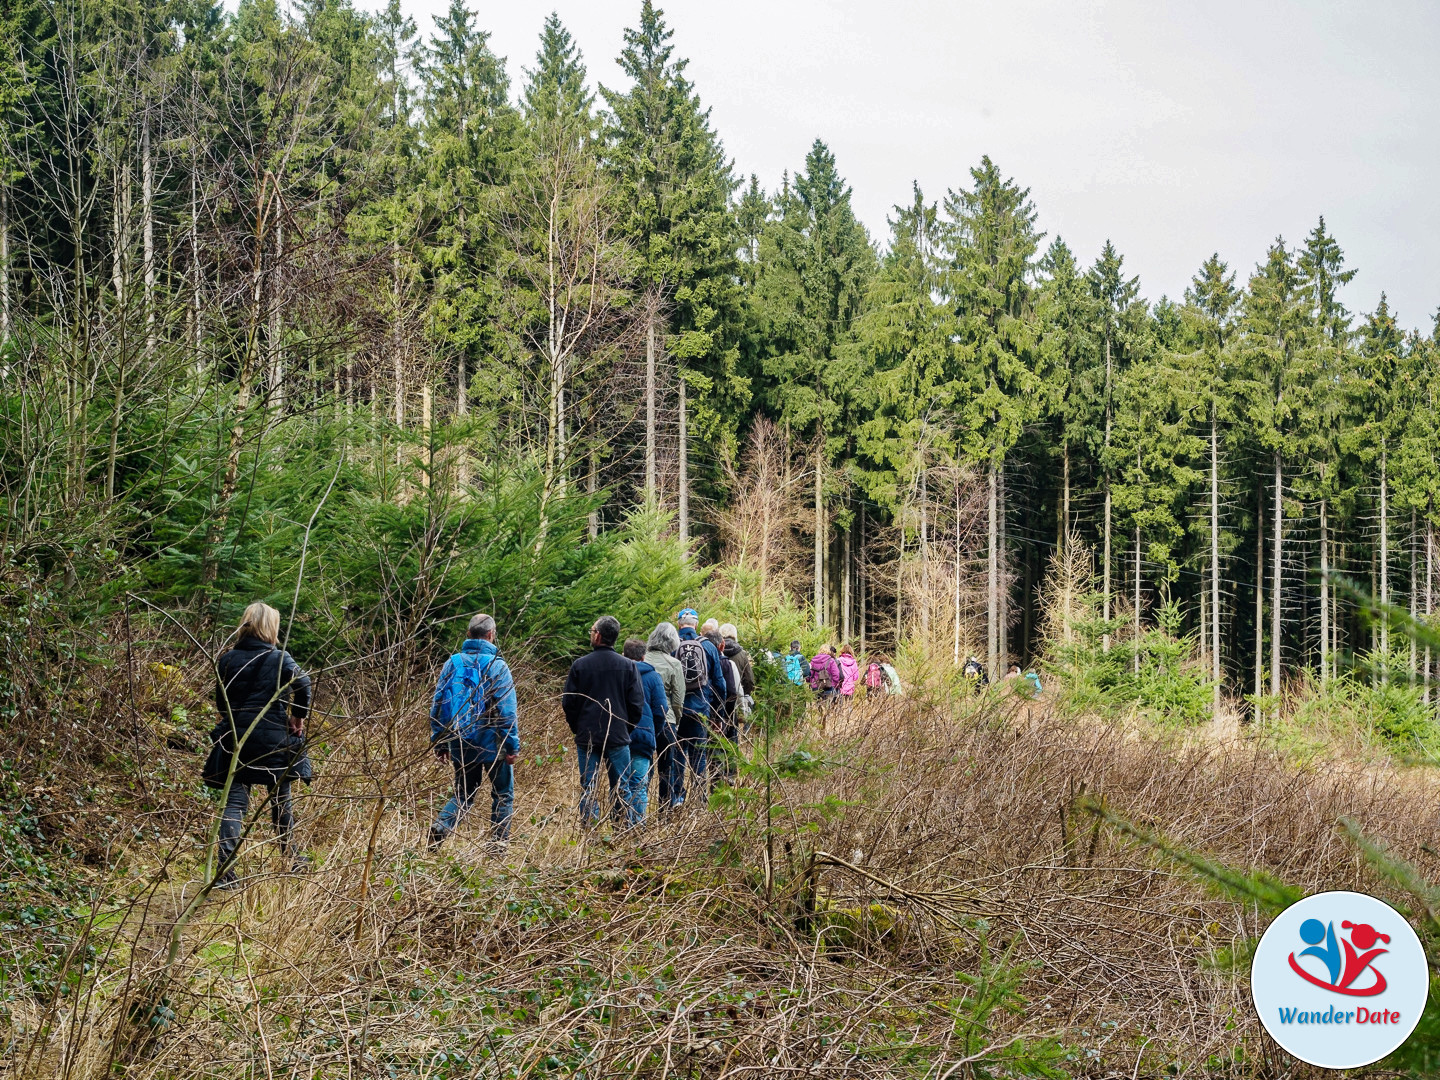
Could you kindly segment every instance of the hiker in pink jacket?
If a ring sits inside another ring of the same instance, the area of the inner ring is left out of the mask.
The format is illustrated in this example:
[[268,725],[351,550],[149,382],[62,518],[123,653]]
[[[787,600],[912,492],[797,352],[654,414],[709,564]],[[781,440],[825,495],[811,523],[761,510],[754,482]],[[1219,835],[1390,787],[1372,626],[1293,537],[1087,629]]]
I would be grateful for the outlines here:
[[811,659],[809,678],[810,687],[821,701],[833,699],[838,693],[843,680],[843,676],[835,656],[835,647],[830,645],[825,647]]
[[859,680],[860,673],[858,663],[849,646],[841,647],[838,663],[841,673],[841,680],[840,693],[845,699],[853,699]]

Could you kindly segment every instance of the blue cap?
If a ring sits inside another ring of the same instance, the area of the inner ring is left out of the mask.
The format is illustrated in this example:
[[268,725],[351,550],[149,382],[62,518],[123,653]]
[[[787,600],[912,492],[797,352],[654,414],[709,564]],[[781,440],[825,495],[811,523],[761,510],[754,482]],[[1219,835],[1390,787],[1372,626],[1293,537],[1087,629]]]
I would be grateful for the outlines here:
[[679,611],[677,615],[677,622],[690,618],[698,621],[698,612],[694,609],[686,608]]

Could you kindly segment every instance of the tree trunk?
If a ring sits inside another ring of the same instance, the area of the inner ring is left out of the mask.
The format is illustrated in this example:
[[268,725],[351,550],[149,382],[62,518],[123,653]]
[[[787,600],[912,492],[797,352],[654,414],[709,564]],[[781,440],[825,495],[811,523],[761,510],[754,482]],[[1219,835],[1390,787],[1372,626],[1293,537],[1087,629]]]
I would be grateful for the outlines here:
[[142,122],[142,223],[144,300],[146,333],[145,342],[145,352],[147,360],[153,356],[157,342],[156,279],[156,266],[154,236],[154,168],[148,112]]
[[1254,683],[1254,692],[1257,699],[1263,694],[1264,642],[1264,501],[1263,483],[1257,486],[1257,536],[1255,634]]
[[[688,546],[689,538],[688,442],[686,403],[687,387],[681,371],[678,388],[679,435],[678,462],[678,523],[679,535],[682,543]],[[788,467],[788,437],[787,439],[787,471]]]
[[424,450],[426,467],[422,479],[422,483],[427,489],[431,486],[434,463],[433,448],[431,436],[432,428],[432,389],[430,384],[427,380],[422,386],[422,435],[424,442]]
[[1007,519],[1006,509],[1007,505],[1006,478],[1003,456],[997,467],[997,518],[998,548],[997,557],[998,579],[997,609],[999,644],[999,661],[1001,668],[1009,664],[1008,632],[1009,623],[1008,610],[1010,597],[1006,575],[1008,552]]
[[646,420],[645,472],[645,502],[648,509],[656,505],[656,365],[654,315],[653,311],[647,316],[646,335],[646,371],[645,394]]
[[259,223],[263,220],[265,207],[261,204],[256,207],[257,223],[251,289],[249,321],[244,350],[241,358],[228,451],[214,515],[207,535],[201,579],[207,585],[213,584],[218,578],[218,554],[216,549],[224,533],[228,519],[229,505],[235,494],[239,462],[246,435],[246,418],[259,366],[259,339],[264,312],[263,231]]
[[597,541],[599,530],[599,512],[596,498],[598,493],[599,457],[599,447],[592,441],[588,456],[587,483],[587,492],[591,499],[591,506],[588,517],[588,535],[591,542]]
[[204,367],[202,356],[203,327],[202,316],[202,273],[198,233],[198,169],[192,167],[191,180],[191,214],[190,245],[191,267],[191,297],[190,336],[194,351],[193,362],[197,387],[203,385]]
[[[1433,573],[1434,560],[1433,503],[1427,504],[1427,516],[1425,522],[1426,572],[1424,609],[1425,620],[1427,628],[1432,627]],[[1423,698],[1426,705],[1430,704],[1431,694],[1432,656],[1431,647],[1427,642],[1424,654],[1424,665],[1422,677]]]
[[[1064,553],[1067,549],[1070,521],[1071,469],[1068,441],[1062,445],[1062,491],[1060,523],[1056,549],[1058,553]],[[957,529],[958,527],[958,500],[957,502]]]
[[1327,684],[1329,677],[1329,638],[1330,632],[1329,589],[1328,513],[1327,499],[1321,498],[1319,505],[1320,613],[1320,679],[1322,687]]
[[281,344],[282,324],[280,278],[283,255],[284,234],[282,222],[276,215],[274,263],[269,274],[268,289],[269,318],[267,342],[268,346],[270,403],[271,408],[277,416],[284,412],[284,363]]
[[[1413,506],[1410,533],[1410,574],[1409,597],[1409,613],[1412,623],[1417,619],[1418,555],[1416,551],[1417,529],[1417,517]],[[1412,633],[1409,637],[1409,665],[1408,682],[1413,686],[1416,680],[1418,659],[1416,638]]]
[[866,559],[867,552],[865,512],[863,502],[858,512],[858,547],[857,570],[858,600],[858,632],[860,652],[863,654],[866,650],[869,577]]
[[851,529],[845,529],[842,538],[842,581],[841,614],[842,637],[844,641],[849,642],[852,636],[852,588]]
[[904,561],[906,539],[904,513],[904,505],[902,501],[899,528],[899,551],[896,568],[895,615],[895,646],[898,651],[902,639],[903,619],[903,595]]
[[128,161],[116,170],[114,200],[114,242],[112,258],[112,281],[117,309],[123,313],[129,300],[128,277],[129,251],[129,235],[131,200],[130,168]]
[[813,578],[814,600],[817,625],[823,627],[826,623],[826,598],[824,590],[824,550],[827,538],[823,492],[823,451],[824,439],[823,434],[818,437],[818,443],[814,457],[814,553]]
[[1139,524],[1135,526],[1133,617],[1133,640],[1134,648],[1133,667],[1134,673],[1138,675],[1140,670],[1141,624],[1141,593],[1142,567],[1141,530]]
[[1272,627],[1270,678],[1270,691],[1273,697],[1280,694],[1283,592],[1282,587],[1283,517],[1283,479],[1281,453],[1277,450],[1274,455],[1274,470],[1273,531],[1273,567],[1271,579],[1271,605]]
[[987,577],[987,664],[989,676],[992,681],[998,677],[997,666],[999,657],[998,604],[999,578],[998,545],[998,480],[996,463],[992,460],[988,468],[988,554]]
[[961,494],[959,473],[957,471],[955,487],[955,540],[953,593],[954,605],[953,652],[953,663],[956,668],[960,667],[961,625],[961,545],[960,541],[961,529]]
[[[11,292],[10,283],[10,238],[9,223],[8,182],[4,177],[0,177],[0,348],[7,344],[11,336],[12,324]],[[8,374],[8,366],[0,366],[0,374]]]
[[[549,361],[550,384],[548,393],[545,466],[542,483],[540,517],[536,549],[537,553],[543,546],[548,530],[548,517],[551,501],[562,491],[565,450],[563,421],[564,405],[563,389],[564,383],[563,357],[556,354],[552,342]],[[399,376],[399,364],[397,359],[397,381]]]
[[[1111,637],[1107,628],[1111,617],[1111,553],[1112,497],[1109,469],[1107,464],[1104,479],[1103,567],[1103,587],[1102,591],[1103,619],[1107,627],[1102,639],[1102,650],[1109,653]],[[1105,337],[1105,357],[1106,365],[1105,388],[1105,414],[1104,447],[1107,452],[1110,445],[1112,420],[1111,407],[1112,359],[1108,330]]]
[[[1390,601],[1389,578],[1388,500],[1387,449],[1382,439],[1380,466],[1380,526],[1379,591],[1382,605],[1388,605]],[[1388,618],[1380,618],[1379,625],[1382,681],[1388,682],[1389,646],[1389,633]]]
[[1220,634],[1219,518],[1218,463],[1218,425],[1215,407],[1212,402],[1211,429],[1211,468],[1210,487],[1211,505],[1210,509],[1211,559],[1211,664],[1213,687],[1213,709],[1217,715],[1221,706],[1223,687]]
[[921,572],[920,607],[921,639],[928,646],[930,642],[931,586],[929,548],[928,487],[928,471],[922,467],[920,475],[920,542]]

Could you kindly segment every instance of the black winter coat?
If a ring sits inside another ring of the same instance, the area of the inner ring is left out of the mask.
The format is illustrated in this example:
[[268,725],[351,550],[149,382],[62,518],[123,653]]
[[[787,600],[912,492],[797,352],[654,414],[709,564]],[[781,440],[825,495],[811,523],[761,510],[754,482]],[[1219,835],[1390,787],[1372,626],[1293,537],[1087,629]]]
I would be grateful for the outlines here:
[[644,691],[637,665],[610,647],[598,646],[590,653],[577,659],[571,666],[562,695],[562,708],[577,745],[594,752],[630,745],[630,730],[644,717]]
[[239,763],[234,783],[272,785],[283,780],[311,780],[312,768],[306,752],[304,736],[291,730],[290,716],[303,723],[311,703],[311,682],[287,651],[249,635],[217,660],[216,704],[218,721],[211,733],[211,748],[202,773],[205,784],[218,789],[224,786],[238,736],[240,743]]

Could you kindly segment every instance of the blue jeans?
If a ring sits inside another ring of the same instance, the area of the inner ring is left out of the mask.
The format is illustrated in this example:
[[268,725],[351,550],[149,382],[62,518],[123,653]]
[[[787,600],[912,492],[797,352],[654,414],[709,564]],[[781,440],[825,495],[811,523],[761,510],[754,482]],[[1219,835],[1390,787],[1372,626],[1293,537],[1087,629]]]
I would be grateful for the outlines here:
[[631,825],[638,825],[643,821],[648,809],[648,799],[649,777],[653,760],[643,755],[632,753],[629,772],[629,796],[628,805]]
[[597,824],[601,817],[600,800],[596,792],[598,771],[602,757],[606,765],[610,787],[609,816],[616,821],[631,818],[631,758],[629,745],[611,748],[603,751],[577,745],[577,754],[582,790],[579,806],[582,822],[589,825]]
[[662,724],[656,735],[657,751],[653,766],[654,773],[658,775],[658,800],[661,811],[673,806],[678,798],[683,798],[685,761],[677,730],[674,724]]
[[449,835],[455,828],[488,780],[491,790],[491,828],[493,840],[508,841],[513,813],[514,770],[501,756],[487,761],[477,756],[464,755],[459,759],[452,757],[455,775],[455,793],[441,810],[432,830],[438,835]]
[[677,780],[675,787],[677,795],[682,801],[685,796],[688,775],[693,781],[696,791],[703,795],[705,788],[704,779],[706,770],[709,729],[707,715],[685,709],[678,730],[680,757]]

